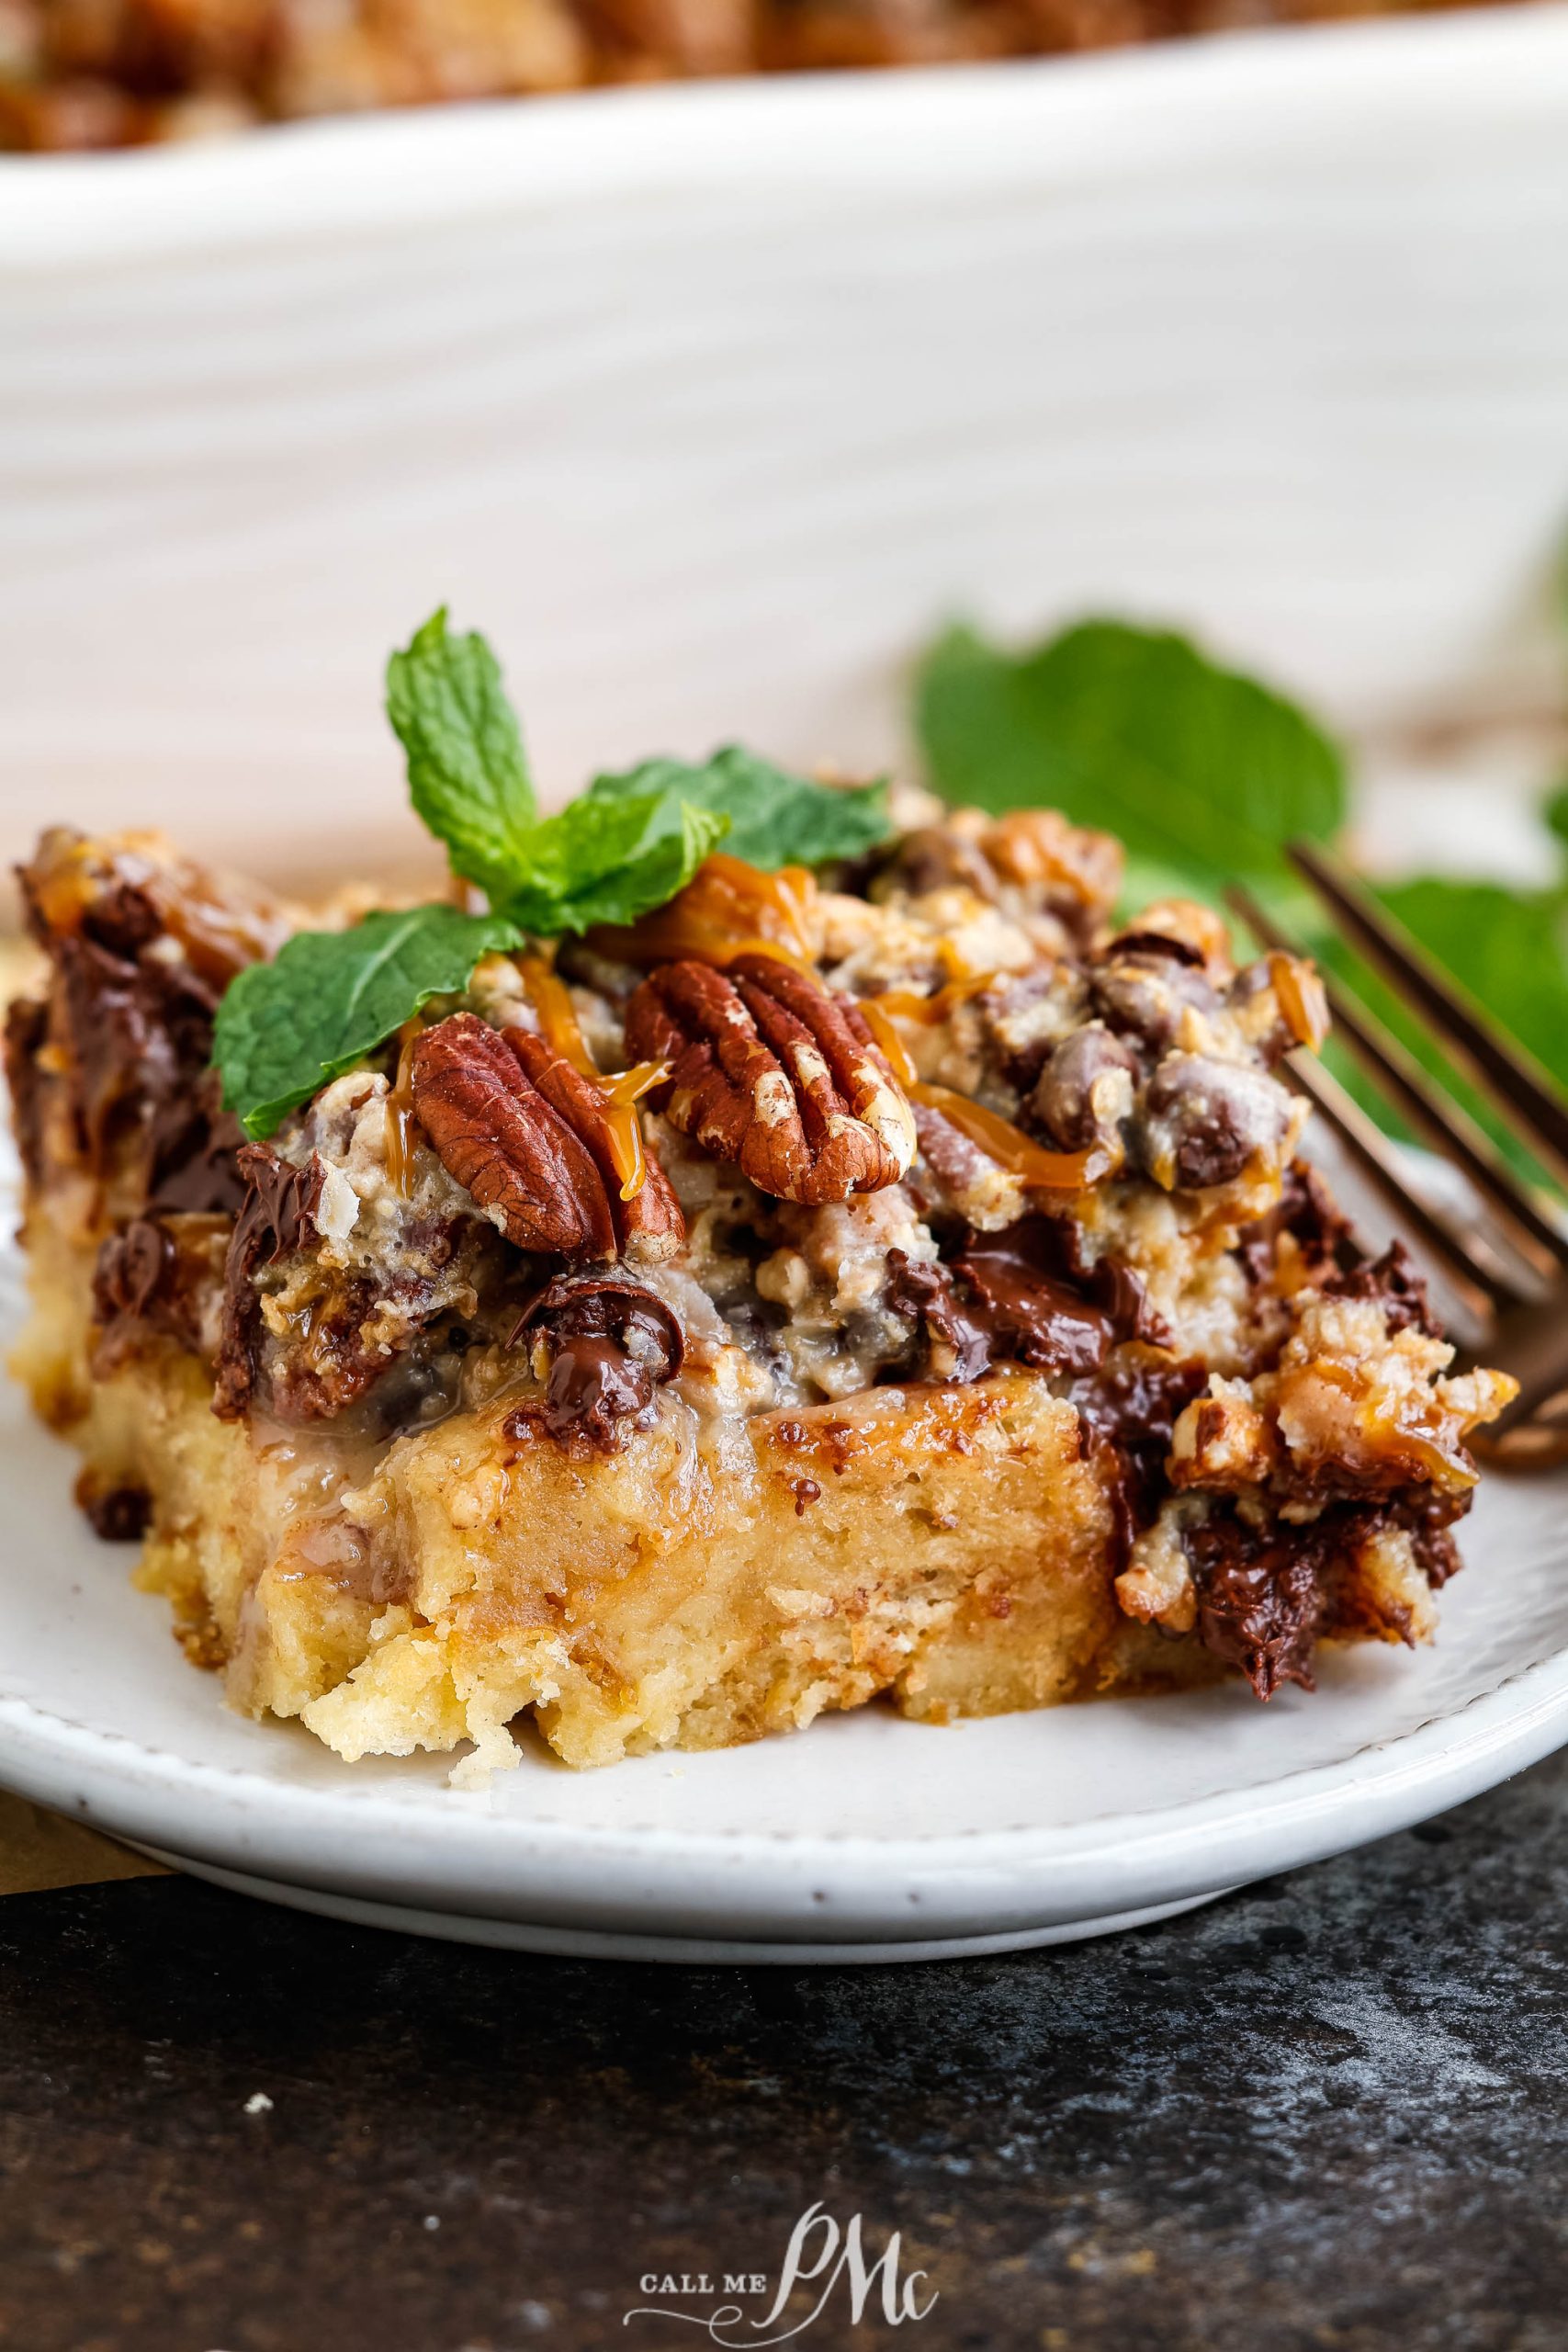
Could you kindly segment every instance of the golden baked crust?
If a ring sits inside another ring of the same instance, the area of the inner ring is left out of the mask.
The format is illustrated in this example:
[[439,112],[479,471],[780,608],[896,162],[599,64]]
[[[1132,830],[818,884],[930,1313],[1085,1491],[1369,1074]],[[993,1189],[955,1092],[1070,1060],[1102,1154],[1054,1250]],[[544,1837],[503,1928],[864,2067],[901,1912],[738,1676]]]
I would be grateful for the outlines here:
[[[519,1716],[578,1767],[651,1747],[727,1746],[885,1695],[908,1714],[942,1720],[1244,1671],[1261,1695],[1310,1676],[1319,1639],[1426,1640],[1474,1474],[1463,1439],[1507,1394],[1496,1374],[1453,1378],[1417,1285],[1397,1253],[1368,1265],[1295,1149],[1302,1114],[1271,1068],[1315,1020],[1310,975],[1273,958],[1237,973],[1212,916],[1172,904],[1113,932],[1114,847],[1048,816],[917,827],[852,888],[784,888],[716,858],[671,909],[548,957],[489,958],[463,996],[323,1091],[266,1146],[242,1146],[204,1075],[212,1009],[230,972],[273,947],[291,919],[140,840],[51,839],[24,879],[51,986],[10,1014],[7,1061],[25,1159],[33,1320],[14,1361],[41,1414],[82,1449],[81,1498],[103,1533],[146,1535],[140,1582],[166,1597],[192,1659],[221,1669],[231,1705],[301,1721],[343,1757],[472,1747],[459,1777],[513,1761]],[[624,1114],[595,1075],[642,1053],[646,1109]],[[744,953],[712,946],[739,894]]]

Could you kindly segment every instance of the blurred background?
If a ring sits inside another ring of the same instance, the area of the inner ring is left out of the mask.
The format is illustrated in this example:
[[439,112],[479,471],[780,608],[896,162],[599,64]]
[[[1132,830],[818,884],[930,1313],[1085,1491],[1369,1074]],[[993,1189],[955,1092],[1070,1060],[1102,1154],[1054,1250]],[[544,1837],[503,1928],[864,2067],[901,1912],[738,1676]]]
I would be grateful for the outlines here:
[[[1564,625],[1552,583],[1568,507],[1568,7],[1510,6],[900,74],[773,74],[370,114],[114,153],[0,156],[0,853],[14,858],[44,821],[164,824],[192,847],[297,887],[420,861],[379,698],[383,658],[440,601],[501,651],[547,798],[658,749],[696,755],[734,735],[786,762],[909,767],[908,673],[922,647],[955,616],[1023,640],[1087,611],[1178,624],[1299,695],[1354,741],[1363,774],[1355,842],[1378,871],[1417,865],[1529,881],[1555,869],[1537,809],[1563,756]],[[288,10],[242,0],[6,0],[9,136],[43,147],[221,129],[261,116],[656,74],[1072,47],[1182,29],[1188,13],[1121,5],[841,5],[737,12],[724,0],[577,14],[563,0]]]

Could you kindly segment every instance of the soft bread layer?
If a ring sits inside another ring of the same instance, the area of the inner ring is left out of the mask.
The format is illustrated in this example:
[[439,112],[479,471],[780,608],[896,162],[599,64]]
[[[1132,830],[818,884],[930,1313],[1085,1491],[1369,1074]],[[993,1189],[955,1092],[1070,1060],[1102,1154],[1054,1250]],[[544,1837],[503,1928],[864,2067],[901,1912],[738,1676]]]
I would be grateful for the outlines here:
[[508,1723],[525,1709],[562,1759],[582,1767],[652,1747],[729,1746],[887,1693],[905,1713],[937,1719],[1048,1704],[1089,1686],[1119,1623],[1111,1585],[1111,1510],[1097,1469],[1081,1456],[1077,1416],[1037,1374],[1005,1373],[973,1385],[875,1389],[844,1403],[715,1428],[667,1394],[657,1422],[612,1457],[570,1452],[495,1407],[396,1441],[342,1508],[324,1516],[312,1499],[346,1467],[320,1430],[251,1431],[215,1420],[198,1364],[171,1344],[153,1346],[106,1380],[86,1378],[87,1301],[77,1252],[33,1234],[34,1319],[14,1360],[39,1407],[82,1450],[87,1487],[143,1487],[154,1502],[140,1582],[168,1598],[187,1651],[223,1670],[230,1702],[248,1713],[295,1716],[345,1758],[476,1744],[480,1770],[513,1759]]

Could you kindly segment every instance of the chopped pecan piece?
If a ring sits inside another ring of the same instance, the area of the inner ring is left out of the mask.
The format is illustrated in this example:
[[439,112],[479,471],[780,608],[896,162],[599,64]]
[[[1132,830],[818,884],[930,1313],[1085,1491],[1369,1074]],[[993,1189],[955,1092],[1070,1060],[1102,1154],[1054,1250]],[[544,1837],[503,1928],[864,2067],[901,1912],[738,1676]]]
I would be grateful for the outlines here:
[[627,1006],[627,1050],[673,1068],[664,1108],[672,1124],[769,1194],[809,1205],[837,1202],[897,1182],[909,1167],[917,1145],[913,1112],[857,1007],[792,967],[764,954],[737,956],[723,972],[689,960],[661,966],[637,989]]
[[[622,1255],[631,1263],[660,1263],[678,1254],[685,1240],[684,1217],[662,1167],[644,1142],[641,1148],[642,1181],[629,1198],[623,1198],[609,1104],[604,1090],[555,1050],[544,1037],[514,1027],[502,1033],[525,1078],[587,1148],[597,1167]],[[635,1107],[625,1107],[634,1120]]]
[[484,1210],[497,1209],[507,1238],[526,1250],[610,1258],[616,1254],[614,1224],[600,1171],[587,1148],[524,1072],[516,1055],[502,1036],[472,1013],[455,1014],[420,1035],[413,1048],[412,1076],[414,1108],[444,1167]]

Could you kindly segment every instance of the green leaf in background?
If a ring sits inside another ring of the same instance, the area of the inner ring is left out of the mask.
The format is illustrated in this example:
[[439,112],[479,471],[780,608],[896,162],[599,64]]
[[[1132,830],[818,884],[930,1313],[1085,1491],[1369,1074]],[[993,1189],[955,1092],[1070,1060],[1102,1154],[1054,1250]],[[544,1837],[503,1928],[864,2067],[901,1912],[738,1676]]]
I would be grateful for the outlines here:
[[464,989],[481,956],[520,944],[517,926],[501,915],[469,916],[446,904],[428,904],[403,910],[373,912],[347,931],[295,933],[272,962],[247,967],[231,981],[218,1009],[213,1057],[223,1077],[223,1106],[235,1114],[253,1140],[265,1139],[286,1115],[390,1036],[433,997]]
[[931,783],[945,799],[998,812],[1042,804],[1120,835],[1134,864],[1183,875],[1207,897],[1225,880],[1283,873],[1282,845],[1297,834],[1329,840],[1344,820],[1347,797],[1345,758],[1331,738],[1296,706],[1258,682],[1213,662],[1183,636],[1091,619],[1022,654],[1010,654],[962,628],[942,638],[921,664],[916,688],[916,725]]
[[1381,887],[1377,895],[1390,912],[1493,1018],[1549,1070],[1568,1076],[1568,895],[1559,888],[1537,892],[1515,891],[1502,885],[1431,877]]
[[547,936],[581,932],[596,923],[626,924],[672,897],[730,830],[728,817],[661,790],[634,794],[585,795],[532,829],[526,842],[525,876],[505,899],[504,910],[523,929]]
[[733,745],[717,750],[706,763],[696,766],[670,758],[653,758],[626,775],[597,776],[585,797],[589,807],[622,797],[658,792],[729,819],[726,852],[769,871],[792,864],[813,865],[858,855],[891,837],[894,828],[887,813],[885,783],[852,788],[829,786],[787,773],[741,747]]
[[1554,790],[1544,804],[1541,813],[1544,821],[1550,831],[1563,843],[1568,844],[1568,782],[1563,782]]
[[[1559,887],[1530,893],[1498,884],[1433,876],[1378,887],[1377,896],[1390,912],[1492,1019],[1531,1055],[1559,1085],[1568,1088],[1568,893]],[[1319,959],[1348,979],[1359,996],[1493,1136],[1516,1166],[1537,1181],[1550,1181],[1465,1077],[1449,1066],[1420,1026],[1376,974],[1355,963],[1337,940],[1321,944]],[[1377,1095],[1359,1090],[1383,1125],[1395,1126]]]
[[536,808],[519,730],[494,655],[481,634],[449,634],[444,606],[387,662],[387,714],[406,752],[411,798],[418,816],[446,847],[453,868],[499,900],[514,883]]

